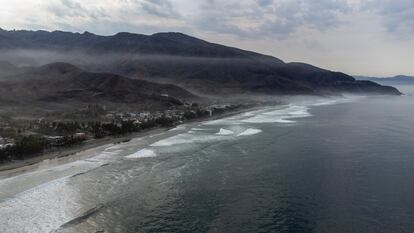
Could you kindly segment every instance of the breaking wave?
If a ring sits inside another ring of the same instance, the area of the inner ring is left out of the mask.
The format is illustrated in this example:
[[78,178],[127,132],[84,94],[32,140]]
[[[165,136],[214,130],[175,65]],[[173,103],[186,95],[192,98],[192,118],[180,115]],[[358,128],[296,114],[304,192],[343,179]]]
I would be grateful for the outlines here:
[[147,149],[143,149],[141,150],[140,150],[133,154],[126,156],[126,158],[133,159],[141,158],[156,157],[157,155],[153,150]]
[[231,135],[235,133],[233,131],[221,128],[218,133],[215,134],[220,135]]
[[240,133],[236,136],[248,136],[257,134],[263,132],[261,131],[263,130],[259,129],[250,128],[246,130],[241,133]]
[[220,136],[218,135],[196,135],[188,133],[182,133],[184,134],[180,134],[164,139],[163,139],[152,144],[149,146],[158,147],[163,147],[176,145],[183,144],[196,143],[207,142],[215,140]]
[[289,119],[300,118],[308,117],[313,116],[308,112],[309,108],[307,106],[291,105],[287,106],[287,107],[267,112],[263,112],[251,117],[242,120],[242,122],[247,123],[286,123],[288,124],[295,123],[295,121]]

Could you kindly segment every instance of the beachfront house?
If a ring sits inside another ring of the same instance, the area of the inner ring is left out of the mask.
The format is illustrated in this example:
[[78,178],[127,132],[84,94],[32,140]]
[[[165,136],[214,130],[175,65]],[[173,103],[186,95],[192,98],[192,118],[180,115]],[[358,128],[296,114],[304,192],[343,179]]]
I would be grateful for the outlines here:
[[76,133],[72,136],[76,139],[81,140],[83,141],[88,139],[88,138],[87,134],[83,132],[78,132],[80,133]]
[[1,150],[13,147],[16,145],[15,142],[15,140],[11,138],[4,138],[0,136],[0,150]]
[[47,141],[45,142],[52,146],[63,146],[65,143],[64,137],[62,136],[44,136],[44,140]]

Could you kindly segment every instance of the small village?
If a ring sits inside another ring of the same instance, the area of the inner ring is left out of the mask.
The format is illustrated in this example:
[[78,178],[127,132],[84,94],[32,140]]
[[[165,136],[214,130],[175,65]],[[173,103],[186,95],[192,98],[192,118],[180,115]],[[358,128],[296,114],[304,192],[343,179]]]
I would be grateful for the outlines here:
[[132,133],[163,127],[172,127],[194,119],[207,118],[246,107],[245,105],[234,105],[230,104],[212,105],[202,107],[196,104],[187,104],[179,109],[170,109],[163,111],[119,111],[102,111],[100,115],[94,120],[53,120],[45,118],[15,123],[11,122],[1,122],[0,127],[0,162],[31,157],[46,151],[63,147],[70,147],[79,144],[110,136],[117,137]]

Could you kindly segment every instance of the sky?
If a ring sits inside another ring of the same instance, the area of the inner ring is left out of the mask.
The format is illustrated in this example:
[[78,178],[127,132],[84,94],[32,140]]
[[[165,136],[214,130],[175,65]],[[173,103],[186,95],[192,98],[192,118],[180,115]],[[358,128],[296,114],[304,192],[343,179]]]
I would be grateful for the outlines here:
[[275,56],[287,62],[295,61],[308,63],[331,70],[340,71],[353,75],[388,76],[401,74],[414,75],[414,0],[50,0],[0,0],[0,27],[7,30],[17,29],[38,30],[58,30],[78,32],[88,31],[99,35],[110,35],[123,31],[146,34],[171,31],[186,33],[213,42],[241,48]]

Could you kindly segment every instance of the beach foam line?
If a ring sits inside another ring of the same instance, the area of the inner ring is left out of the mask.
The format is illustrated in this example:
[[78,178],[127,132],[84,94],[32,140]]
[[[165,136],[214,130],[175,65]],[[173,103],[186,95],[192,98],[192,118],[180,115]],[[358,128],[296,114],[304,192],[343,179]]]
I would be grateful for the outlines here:
[[309,117],[312,116],[308,111],[310,109],[306,106],[296,105],[288,105],[284,108],[281,108],[276,110],[264,112],[258,114],[252,117],[245,119],[242,120],[242,122],[247,123],[274,123],[291,124],[296,122],[288,119]]
[[240,115],[236,115],[236,116],[219,119],[205,122],[201,125],[213,126],[218,125],[239,125],[240,123],[240,121],[239,120],[244,116]]
[[190,130],[195,131],[204,131],[208,129],[200,128],[193,128]]
[[[70,187],[69,182],[70,177],[64,177],[37,186],[16,195],[15,196],[0,202],[0,209],[2,210],[2,214],[0,217],[0,222],[5,223],[0,225],[0,232],[4,233],[25,232],[41,233],[42,232],[51,232],[66,222],[67,222],[76,217],[76,212],[83,207],[76,201],[79,200],[79,193]],[[46,214],[38,214],[40,213],[48,213]]]
[[231,135],[235,133],[233,131],[221,128],[218,133],[215,134],[218,135],[223,135],[221,136]]
[[106,206],[102,204],[98,204],[98,205],[94,207],[89,210],[85,211],[84,213],[77,217],[63,224],[56,230],[52,231],[52,233],[58,232],[65,229],[65,228],[69,228],[77,225],[85,221],[89,218],[97,213]]
[[216,140],[220,140],[222,137],[219,135],[202,135],[187,133],[183,133],[164,139],[163,139],[152,144],[149,146],[156,147],[164,147],[178,145],[184,144],[199,143],[211,142]]
[[159,147],[170,146],[178,144],[183,144],[192,142],[183,135],[185,134],[179,134],[165,139],[163,139],[152,144],[149,146]]
[[143,149],[141,150],[140,150],[132,154],[125,157],[125,158],[134,159],[141,158],[156,157],[157,155],[153,150],[147,149]]
[[169,130],[167,131],[171,131],[169,132],[174,131],[185,130],[186,128],[186,126],[184,125],[178,125],[180,126],[176,126],[176,127]]
[[263,132],[261,129],[250,128],[246,130],[241,133],[240,133],[236,136],[246,136],[253,135]]

